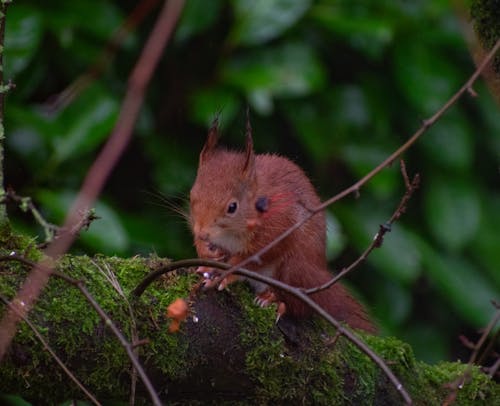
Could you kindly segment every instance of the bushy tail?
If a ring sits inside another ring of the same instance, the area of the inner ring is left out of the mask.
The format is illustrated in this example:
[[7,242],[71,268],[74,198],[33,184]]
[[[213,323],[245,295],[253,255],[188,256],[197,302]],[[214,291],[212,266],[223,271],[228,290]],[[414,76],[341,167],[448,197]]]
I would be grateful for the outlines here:
[[[370,333],[376,333],[377,329],[375,325],[369,318],[363,305],[356,300],[341,283],[338,282],[327,289],[310,295],[311,298],[334,318],[339,321],[343,321],[353,328],[363,330]],[[297,317],[306,317],[311,315],[313,311],[307,304],[294,296],[287,294],[279,294],[280,299],[284,301],[286,305],[286,312]],[[320,274],[316,271],[314,275],[314,282],[307,283],[306,278],[300,283],[300,287],[311,288],[319,286],[332,278],[331,274],[326,270]]]

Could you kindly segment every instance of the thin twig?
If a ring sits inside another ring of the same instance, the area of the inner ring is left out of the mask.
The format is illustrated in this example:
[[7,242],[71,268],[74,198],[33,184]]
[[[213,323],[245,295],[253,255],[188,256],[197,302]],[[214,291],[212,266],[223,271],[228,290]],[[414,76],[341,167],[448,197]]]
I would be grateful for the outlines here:
[[20,210],[24,212],[30,212],[37,223],[41,226],[44,231],[45,237],[45,241],[48,242],[52,241],[58,229],[57,226],[45,220],[43,216],[36,207],[31,198],[32,197],[27,197],[19,196],[12,188],[8,187],[5,196],[5,201],[11,201],[17,204]]
[[[94,265],[101,273],[124,301],[128,310],[130,321],[130,330],[131,339],[135,356],[139,358],[139,345],[136,345],[139,341],[136,318],[132,307],[123,290],[116,276],[106,263],[104,270],[96,261],[92,260],[91,261]],[[137,383],[137,370],[132,366],[131,375],[131,387],[129,405],[135,405],[135,399]]]
[[222,266],[217,266],[221,264],[220,262],[206,260],[196,259],[186,259],[165,264],[153,271],[148,274],[131,293],[131,295],[136,297],[140,297],[150,284],[163,274],[174,271],[181,268],[185,268],[201,266],[205,265],[209,267],[211,263],[216,264],[214,267],[221,269],[229,269],[228,265]]
[[[484,330],[479,340],[475,344],[462,337],[462,342],[473,351],[468,361],[466,370],[454,381],[446,385],[451,389],[444,403],[448,405],[452,404],[456,398],[458,390],[462,388],[464,384],[470,380],[472,368],[479,356],[480,351],[487,339],[490,333],[500,320],[500,309],[497,310]],[[489,375],[491,378],[496,371],[494,367],[498,368],[499,361],[498,359]]]
[[[23,320],[33,332],[42,345],[47,350],[57,363],[74,383],[76,384],[95,405],[102,405],[95,397],[76,377],[66,366],[64,363],[57,355],[44,338],[37,329],[35,325],[24,315],[20,313],[20,316]],[[11,309],[16,312],[18,311],[14,305],[5,297],[0,293],[0,299]]]
[[366,260],[370,253],[375,249],[381,247],[385,234],[391,231],[392,224],[399,219],[402,214],[406,209],[406,206],[413,193],[419,186],[420,178],[418,174],[416,174],[411,182],[409,181],[403,161],[401,161],[401,165],[403,176],[407,189],[398,206],[388,221],[379,226],[379,230],[368,247],[365,250],[356,260],[347,267],[343,268],[337,275],[327,282],[320,286],[304,290],[305,294],[312,294],[327,289],[353,270],[359,265]]
[[493,379],[493,378],[497,372],[500,368],[500,357],[498,357],[495,363],[490,367],[488,372],[488,376]]
[[[155,406],[161,406],[162,404],[157,393],[134,352],[134,345],[128,342],[117,326],[88,291],[83,281],[75,279],[61,272],[54,270],[53,267],[45,266],[14,254],[15,255],[0,256],[0,262],[5,261],[17,261],[33,267],[37,267],[42,272],[48,276],[53,276],[62,279],[80,290],[81,293],[104,322],[105,325],[109,327],[122,346],[125,350],[134,367],[137,371],[150,396],[152,401]],[[24,302],[18,302],[14,300],[11,302],[14,307],[10,309],[21,317],[26,315],[23,310],[26,306]]]
[[24,212],[30,212],[37,223],[43,228],[45,235],[45,242],[38,247],[45,246],[54,240],[62,237],[66,233],[71,233],[77,237],[81,231],[88,229],[93,221],[99,218],[95,214],[94,210],[88,210],[81,214],[79,222],[70,230],[59,227],[47,221],[34,204],[31,197],[24,197],[19,195],[11,188],[7,188],[5,199],[17,204],[20,210]]
[[[329,323],[334,326],[339,334],[343,335],[355,345],[370,358],[386,375],[393,385],[403,398],[406,404],[411,404],[412,400],[402,384],[386,364],[379,356],[348,328],[334,318],[299,288],[288,285],[277,280],[246,269],[238,268],[233,273],[261,282],[288,293],[298,298],[308,305]],[[163,267],[148,274],[132,292],[133,295],[140,296],[149,285],[157,278],[163,274],[179,268],[199,266],[204,266],[221,269],[230,269],[231,265],[211,260],[199,259],[190,259],[173,262]]]
[[498,309],[493,316],[487,326],[484,330],[478,342],[474,345],[473,352],[470,357],[468,364],[470,365],[474,364],[479,356],[480,349],[482,348],[490,333],[500,320],[500,309]]

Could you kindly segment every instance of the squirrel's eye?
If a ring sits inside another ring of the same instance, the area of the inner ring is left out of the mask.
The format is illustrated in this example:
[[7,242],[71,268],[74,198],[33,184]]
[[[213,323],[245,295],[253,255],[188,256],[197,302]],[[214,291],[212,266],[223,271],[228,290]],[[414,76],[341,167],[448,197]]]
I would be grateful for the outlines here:
[[232,201],[228,204],[227,209],[227,213],[229,214],[233,214],[237,211],[238,205],[239,204],[235,201]]

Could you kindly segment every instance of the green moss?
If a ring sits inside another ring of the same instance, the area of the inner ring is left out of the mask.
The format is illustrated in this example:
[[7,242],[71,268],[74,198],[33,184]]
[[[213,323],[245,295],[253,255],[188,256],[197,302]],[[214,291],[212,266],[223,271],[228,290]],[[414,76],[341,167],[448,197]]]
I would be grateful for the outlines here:
[[33,261],[39,260],[43,255],[41,251],[36,248],[37,240],[34,238],[14,233],[10,226],[5,225],[0,228],[0,256],[9,255],[13,253],[24,256],[24,257]]
[[[473,26],[481,44],[485,50],[491,49],[500,37],[500,7],[497,0],[471,0],[470,13],[473,20]],[[497,55],[494,61],[494,68],[496,73],[500,75],[500,55]]]
[[[265,403],[302,402],[306,399],[313,399],[315,404],[342,404],[338,397],[342,392],[343,380],[339,377],[337,369],[338,361],[336,353],[324,350],[325,342],[323,337],[318,333],[317,328],[323,328],[324,324],[305,323],[299,337],[300,342],[297,348],[287,345],[281,333],[275,328],[276,316],[276,306],[261,308],[255,305],[253,292],[243,284],[238,284],[231,288],[242,305],[243,315],[241,322],[241,343],[247,347],[246,362],[246,370],[248,374],[256,383],[256,403]],[[323,349],[318,351],[319,346]]]
[[419,369],[427,386],[434,388],[437,397],[443,400],[450,393],[452,384],[465,378],[458,392],[456,403],[462,405],[468,405],[481,403],[487,399],[500,399],[500,385],[492,385],[491,379],[485,374],[481,372],[476,365],[469,369],[468,365],[457,362],[443,362],[436,365],[431,366],[424,363],[419,363]]
[[[53,347],[63,351],[65,362],[78,377],[101,398],[126,399],[130,385],[130,362],[123,348],[77,288],[58,278],[51,278],[29,317]],[[78,280],[82,280],[90,293],[130,341],[132,324],[127,300],[115,289],[110,288],[111,279],[125,297],[156,264],[158,259],[133,258],[129,259],[77,256],[65,256],[58,262],[57,269]],[[192,275],[180,272],[171,274],[151,286],[141,298],[133,303],[134,318],[139,328],[138,337],[149,339],[148,353],[153,354],[149,362],[170,376],[175,376],[185,372],[187,355],[181,350],[184,344],[180,343],[179,336],[168,332],[168,322],[165,313],[167,305],[178,297],[186,297],[194,279]],[[23,365],[9,365],[11,360],[7,360],[0,373],[0,379],[10,391],[21,393],[29,399],[41,399],[44,393],[54,393],[54,399],[66,399],[71,396],[83,397],[81,393],[75,386],[73,392],[68,392],[67,377],[38,341],[33,339],[33,332],[22,322],[12,350],[30,348]],[[26,266],[16,262],[2,263],[4,272],[8,267],[16,272],[8,272],[12,277],[0,278],[0,291],[12,297],[27,272]],[[152,317],[160,328],[156,331],[148,330]],[[98,352],[98,364],[93,362]]]

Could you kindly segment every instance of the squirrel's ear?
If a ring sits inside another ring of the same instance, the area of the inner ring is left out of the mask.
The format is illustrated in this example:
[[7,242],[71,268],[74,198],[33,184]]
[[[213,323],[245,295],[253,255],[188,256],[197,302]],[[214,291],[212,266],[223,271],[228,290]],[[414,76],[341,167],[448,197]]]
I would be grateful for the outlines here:
[[216,148],[218,142],[219,136],[218,126],[219,122],[219,116],[217,115],[213,121],[208,133],[206,141],[200,154],[200,162],[208,158],[208,157]]
[[246,177],[253,177],[255,173],[255,154],[253,148],[252,130],[249,117],[249,111],[247,107],[246,139],[245,156],[245,162],[243,168],[243,172]]

